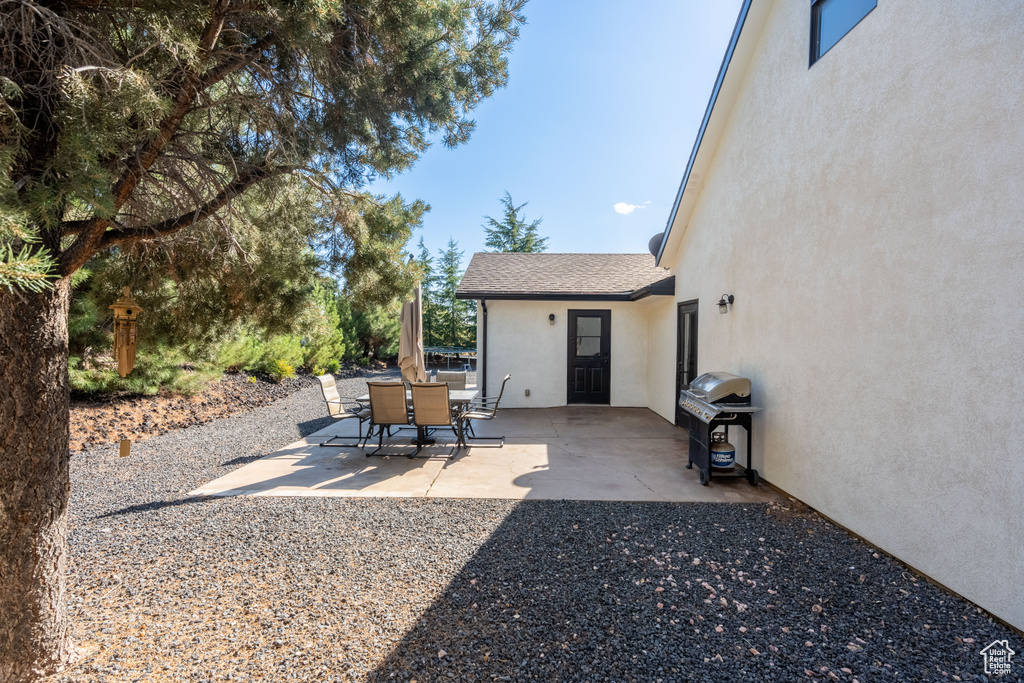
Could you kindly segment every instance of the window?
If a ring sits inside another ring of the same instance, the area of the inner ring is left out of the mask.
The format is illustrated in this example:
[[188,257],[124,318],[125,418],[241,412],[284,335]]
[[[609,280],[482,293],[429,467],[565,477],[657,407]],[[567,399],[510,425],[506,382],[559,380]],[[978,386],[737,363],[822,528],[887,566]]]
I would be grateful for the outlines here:
[[869,13],[877,6],[877,0],[812,0],[811,43],[810,64],[814,64],[819,59],[841,39]]
[[577,321],[576,352],[576,357],[595,357],[600,355],[601,349],[602,327],[602,320],[598,317],[588,317],[578,316]]

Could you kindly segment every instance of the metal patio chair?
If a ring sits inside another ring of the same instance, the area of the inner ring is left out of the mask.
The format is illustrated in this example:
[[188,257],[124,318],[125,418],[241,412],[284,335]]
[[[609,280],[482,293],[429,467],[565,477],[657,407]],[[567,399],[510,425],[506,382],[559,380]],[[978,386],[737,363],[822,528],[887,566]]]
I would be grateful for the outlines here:
[[370,411],[364,404],[353,398],[340,396],[333,375],[327,374],[317,377],[331,417],[337,421],[341,421],[354,418],[358,420],[358,436],[354,443],[348,442],[336,442],[340,439],[351,439],[351,437],[332,437],[318,446],[335,447],[359,447],[363,439],[362,429],[364,424],[370,417]]
[[[505,436],[495,437],[476,437],[471,423],[476,420],[485,421],[493,419],[496,415],[506,384],[511,379],[511,374],[507,374],[502,381],[499,393],[496,397],[479,397],[471,401],[466,410],[458,416],[460,446],[467,447],[471,445],[501,448],[504,444]],[[467,432],[472,435],[472,444],[469,440]]]
[[442,383],[412,383],[411,389],[413,412],[413,422],[419,430],[418,448],[412,457],[419,453],[425,443],[425,437],[430,430],[445,429],[450,429],[456,437],[456,442],[446,457],[450,458],[459,448],[458,427],[453,418],[450,402],[449,384]]
[[443,371],[437,370],[435,381],[439,383],[447,383],[450,389],[464,390],[466,388],[467,376],[465,372],[457,371]]
[[378,446],[373,452],[367,453],[367,457],[376,455],[382,450],[385,429],[391,436],[391,426],[410,426],[410,418],[406,396],[406,384],[402,382],[368,382],[370,409],[370,430],[367,434],[364,444],[369,438],[374,428],[378,428]]
[[[465,372],[455,371],[444,371],[438,370],[434,381],[447,384],[450,390],[466,390],[467,376]],[[457,420],[459,415],[465,407],[464,405],[453,405],[451,409],[453,420]]]

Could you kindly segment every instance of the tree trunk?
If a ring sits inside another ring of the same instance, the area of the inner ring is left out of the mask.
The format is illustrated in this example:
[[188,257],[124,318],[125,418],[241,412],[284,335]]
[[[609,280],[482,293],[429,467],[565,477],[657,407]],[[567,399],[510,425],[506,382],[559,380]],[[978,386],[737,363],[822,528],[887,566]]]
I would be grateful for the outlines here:
[[0,683],[33,680],[64,665],[70,658],[71,646],[66,604],[66,546],[67,512],[70,488],[69,466],[68,308],[70,287],[66,278],[55,283],[53,289],[38,293],[19,293],[0,287]]

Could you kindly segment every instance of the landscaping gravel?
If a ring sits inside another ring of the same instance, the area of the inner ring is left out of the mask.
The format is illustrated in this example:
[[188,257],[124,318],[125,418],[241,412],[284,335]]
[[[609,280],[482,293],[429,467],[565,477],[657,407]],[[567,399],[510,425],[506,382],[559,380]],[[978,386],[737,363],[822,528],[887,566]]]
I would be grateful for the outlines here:
[[[82,649],[81,661],[54,681],[605,681],[984,681],[981,649],[998,638],[1022,653],[1020,635],[797,504],[677,504],[488,500],[190,497],[187,491],[329,424],[318,388],[308,387],[249,413],[170,433],[138,443],[129,458],[119,459],[114,448],[86,450],[72,457],[69,597],[75,640]],[[341,380],[341,393],[364,393],[366,378]]]

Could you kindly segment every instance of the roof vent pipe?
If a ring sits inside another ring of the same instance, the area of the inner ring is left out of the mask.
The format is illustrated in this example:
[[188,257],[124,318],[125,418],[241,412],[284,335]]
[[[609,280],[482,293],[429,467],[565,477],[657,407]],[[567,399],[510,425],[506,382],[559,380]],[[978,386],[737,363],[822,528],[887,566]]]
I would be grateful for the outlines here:
[[662,232],[655,235],[650,239],[648,247],[650,252],[653,256],[657,257],[665,233]]

